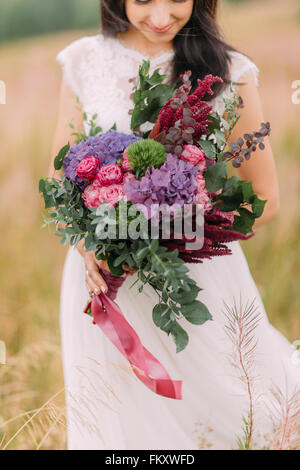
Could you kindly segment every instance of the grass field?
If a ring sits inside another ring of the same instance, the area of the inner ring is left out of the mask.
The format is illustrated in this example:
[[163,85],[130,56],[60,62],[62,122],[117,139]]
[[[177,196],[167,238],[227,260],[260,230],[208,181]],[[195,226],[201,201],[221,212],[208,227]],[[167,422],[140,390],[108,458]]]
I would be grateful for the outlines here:
[[[0,105],[0,125],[1,133],[0,156],[1,196],[0,219],[1,241],[0,245],[1,263],[1,320],[0,339],[7,343],[7,365],[0,366],[0,449],[61,449],[65,447],[65,434],[58,312],[60,284],[63,264],[67,248],[60,245],[57,238],[40,228],[42,224],[42,204],[38,191],[38,178],[47,172],[56,120],[60,74],[59,66],[55,62],[56,53],[71,41],[84,35],[97,33],[89,30],[68,32],[4,44],[0,45],[0,79],[7,83],[7,105]],[[299,46],[300,6],[297,0],[260,0],[238,5],[222,6],[220,19],[228,41],[251,57],[260,69],[260,91],[265,117],[272,125],[272,143],[280,179],[281,195],[281,212],[277,219],[259,229],[253,239],[243,244],[250,268],[259,288],[271,322],[292,341],[300,338],[300,306],[299,283],[300,251],[300,216],[298,206],[300,194],[300,135],[299,131],[300,105],[291,104],[292,82],[300,78]]]

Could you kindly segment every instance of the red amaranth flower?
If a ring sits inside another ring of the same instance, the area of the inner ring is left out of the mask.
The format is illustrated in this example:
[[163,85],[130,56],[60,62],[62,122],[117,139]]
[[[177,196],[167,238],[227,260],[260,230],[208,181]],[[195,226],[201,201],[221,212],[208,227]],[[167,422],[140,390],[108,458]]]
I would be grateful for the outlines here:
[[[205,101],[201,101],[206,93],[213,95],[211,87],[215,82],[223,82],[222,78],[211,75],[206,75],[203,81],[198,80],[198,86],[194,93],[188,96],[190,89],[186,85],[182,85],[177,91],[176,95],[167,102],[163,107],[159,115],[160,126],[160,130],[167,130],[172,126],[173,126],[178,119],[182,118],[183,111],[183,107],[178,107],[177,105],[180,95],[187,97],[182,100],[186,103],[193,113],[193,117],[199,124],[199,120],[203,120],[211,110],[213,108]],[[198,113],[201,108],[201,112],[199,115]]]
[[222,83],[223,81],[220,77],[210,74],[205,76],[205,77],[202,81],[198,78],[198,86],[194,93],[188,97],[188,102],[190,106],[193,106],[200,101],[204,97],[206,93],[213,95],[214,93],[210,87],[214,84],[212,83],[218,82]]
[[211,259],[212,257],[219,256],[230,255],[233,251],[225,244],[233,241],[242,240],[247,240],[253,237],[254,233],[247,235],[245,235],[228,228],[233,225],[223,217],[222,213],[217,212],[205,213],[204,230],[204,242],[203,247],[199,250],[186,250],[185,246],[186,242],[192,243],[194,240],[186,239],[182,234],[182,238],[176,239],[174,236],[174,232],[171,231],[171,236],[169,240],[160,239],[160,244],[171,250],[178,250],[181,259],[188,263],[202,263],[202,259]]
[[155,134],[162,132],[166,132],[165,142],[167,151],[179,155],[184,145],[192,143],[208,133],[209,116],[212,108],[203,98],[206,93],[213,95],[211,87],[215,82],[224,82],[219,76],[208,75],[202,80],[198,80],[198,86],[194,93],[190,95],[191,85],[190,79],[191,73],[190,71],[180,76],[184,84],[177,89],[175,96],[164,105],[159,115],[155,125]]

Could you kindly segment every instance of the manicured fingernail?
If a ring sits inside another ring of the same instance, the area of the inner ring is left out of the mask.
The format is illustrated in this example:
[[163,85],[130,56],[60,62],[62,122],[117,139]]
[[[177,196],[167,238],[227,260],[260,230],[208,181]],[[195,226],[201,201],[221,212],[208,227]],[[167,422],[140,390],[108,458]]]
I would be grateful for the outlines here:
[[106,290],[104,286],[101,286],[101,289],[104,294]]
[[97,294],[100,292],[99,288],[95,288],[94,292]]

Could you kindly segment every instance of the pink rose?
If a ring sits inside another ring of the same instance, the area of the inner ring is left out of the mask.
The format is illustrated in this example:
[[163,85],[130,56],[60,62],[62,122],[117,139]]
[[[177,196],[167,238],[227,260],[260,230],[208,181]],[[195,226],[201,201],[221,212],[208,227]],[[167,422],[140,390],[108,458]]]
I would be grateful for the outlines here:
[[90,208],[91,207],[99,207],[101,204],[99,197],[100,195],[100,190],[101,186],[96,184],[92,184],[88,186],[87,186],[84,191],[82,195],[82,197],[86,206],[86,207]]
[[196,176],[196,180],[198,187],[198,191],[201,191],[206,190],[206,186],[205,179],[201,173],[198,173]]
[[211,211],[212,207],[213,207],[210,200],[208,193],[204,192],[198,192],[196,195],[196,203],[204,206],[204,213]]
[[103,185],[107,185],[118,184],[122,182],[123,176],[122,170],[120,166],[116,164],[108,164],[103,166],[102,166],[98,172],[96,178],[102,186]]
[[208,192],[206,188],[205,180],[201,173],[198,173],[196,177],[197,184],[196,199],[196,203],[204,206],[204,213],[208,212],[212,209],[212,205],[210,197]]
[[180,158],[194,165],[197,165],[198,170],[203,172],[206,168],[206,164],[205,155],[203,151],[196,146],[194,145],[190,145],[190,144],[184,146]]
[[126,172],[123,176],[123,182],[124,184],[134,179],[136,179],[135,173],[134,175],[132,172]]
[[96,176],[96,175],[99,170],[100,166],[100,162],[97,157],[91,156],[87,156],[77,165],[76,170],[76,174],[81,178],[90,182],[92,182]]
[[125,195],[124,188],[122,184],[113,184],[109,186],[102,186],[99,190],[99,198],[101,202],[101,203],[105,202],[111,206],[109,207],[112,207],[116,205],[118,201],[122,199]]
[[121,164],[122,165],[122,169],[125,171],[127,171],[131,170],[130,163],[129,159],[126,152],[126,148],[123,155],[123,160]]

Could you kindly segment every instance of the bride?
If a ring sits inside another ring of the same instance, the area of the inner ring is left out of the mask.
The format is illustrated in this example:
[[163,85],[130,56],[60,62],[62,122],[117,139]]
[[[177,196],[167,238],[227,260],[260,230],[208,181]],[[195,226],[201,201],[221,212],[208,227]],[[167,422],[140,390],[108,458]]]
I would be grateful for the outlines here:
[[[155,394],[139,381],[122,355],[83,311],[90,294],[107,291],[107,285],[99,273],[99,266],[108,269],[105,262],[96,260],[94,253],[85,251],[82,244],[69,248],[63,270],[60,305],[61,334],[66,396],[68,449],[237,449],[296,449],[300,444],[300,365],[288,340],[270,324],[260,296],[239,243],[231,242],[232,255],[206,260],[201,264],[189,264],[190,275],[201,288],[198,299],[206,304],[214,319],[200,326],[185,324],[190,340],[187,348],[176,355],[174,343],[152,322],[152,308],[158,302],[150,285],[140,294],[135,284],[136,274],[126,266],[125,280],[115,299],[128,322],[134,327],[143,344],[167,368],[172,380],[183,380],[183,399],[175,400]],[[240,112],[241,117],[231,137],[233,141],[247,132],[257,129],[264,120],[258,90],[258,68],[249,58],[225,43],[216,23],[217,0],[101,0],[102,33],[77,39],[59,52],[57,59],[63,68],[59,115],[53,150],[53,156],[70,138],[66,121],[73,119],[74,127],[89,132],[88,121],[84,121],[74,98],[78,96],[84,111],[90,116],[97,113],[97,124],[106,132],[116,123],[118,132],[130,133],[130,111],[133,107],[132,95],[139,66],[143,59],[150,59],[152,72],[159,67],[173,85],[179,85],[178,76],[186,70],[192,70],[194,83],[209,73],[221,76],[225,84],[214,89],[215,93],[210,102],[214,111],[224,114],[223,98],[230,95],[230,81],[243,99],[245,106]],[[257,150],[253,157],[236,171],[240,178],[251,181],[258,196],[267,201],[263,216],[256,222],[255,229],[275,217],[279,210],[279,195],[277,175],[270,143],[267,138],[265,151]],[[48,174],[53,176],[52,163]]]

